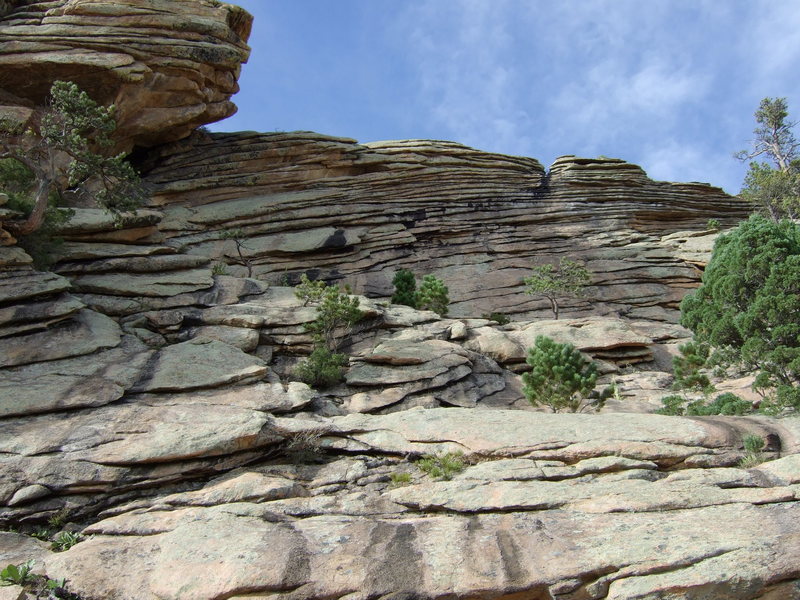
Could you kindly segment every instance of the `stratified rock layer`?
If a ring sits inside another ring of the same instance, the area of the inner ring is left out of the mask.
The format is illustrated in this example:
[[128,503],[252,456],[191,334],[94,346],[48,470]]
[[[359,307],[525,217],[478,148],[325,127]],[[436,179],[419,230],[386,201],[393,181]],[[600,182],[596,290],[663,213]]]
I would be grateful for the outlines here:
[[250,54],[246,44],[253,17],[238,7],[209,0],[120,0],[113,2],[94,0],[49,0],[43,1],[12,2],[0,15],[0,116],[19,121],[30,117],[30,108],[42,105],[54,80],[74,81],[100,104],[115,104],[118,124],[115,140],[119,149],[128,150],[137,145],[147,146],[183,138],[197,127],[231,116],[237,108],[229,99],[238,89],[237,81],[241,65]]
[[659,238],[678,229],[702,231],[711,216],[729,223],[745,215],[749,207],[706,184],[677,184],[651,181],[639,167],[616,159],[558,158],[548,175],[536,160],[485,153],[450,142],[405,141],[358,144],[351,140],[308,133],[265,134],[242,133],[201,135],[156,151],[145,166],[148,181],[156,187],[152,205],[165,213],[159,229],[167,244],[226,263],[231,274],[244,274],[247,266],[255,277],[295,282],[300,273],[350,283],[359,294],[390,296],[393,272],[405,266],[420,274],[433,273],[449,285],[452,315],[473,316],[494,312],[543,317],[550,310],[548,301],[524,295],[521,281],[535,264],[556,263],[564,256],[584,261],[593,275],[590,299],[565,303],[571,313],[627,314],[633,317],[675,322],[678,302],[699,280],[699,270],[670,246],[659,246]]

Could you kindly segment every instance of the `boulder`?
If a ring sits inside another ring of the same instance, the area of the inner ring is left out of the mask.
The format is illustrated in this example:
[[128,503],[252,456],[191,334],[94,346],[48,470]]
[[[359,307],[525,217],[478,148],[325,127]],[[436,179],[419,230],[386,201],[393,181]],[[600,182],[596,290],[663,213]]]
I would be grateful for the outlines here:
[[74,81],[100,104],[115,104],[118,126],[115,136],[117,150],[129,151],[135,146],[148,146],[184,138],[199,126],[226,118],[237,110],[229,98],[238,90],[237,80],[241,63],[247,60],[249,49],[246,44],[253,18],[239,7],[209,0],[189,3],[178,0],[162,0],[156,4],[146,0],[131,0],[123,3],[89,2],[81,0],[30,1],[13,6],[0,17],[0,67],[3,73],[2,90],[17,101],[0,108],[0,114],[22,121],[28,117],[19,110],[34,105],[43,105],[52,83],[58,79]]

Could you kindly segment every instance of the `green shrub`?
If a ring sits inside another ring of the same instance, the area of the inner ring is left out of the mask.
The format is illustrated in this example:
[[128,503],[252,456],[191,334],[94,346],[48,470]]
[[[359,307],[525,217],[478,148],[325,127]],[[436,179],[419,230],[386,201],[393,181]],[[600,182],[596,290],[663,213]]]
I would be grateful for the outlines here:
[[449,290],[443,281],[432,275],[425,275],[419,289],[416,293],[415,300],[416,307],[421,310],[431,310],[442,316],[446,316],[448,312],[449,298]]
[[690,401],[685,397],[680,395],[672,395],[662,398],[663,407],[655,412],[659,414],[676,416],[685,415],[689,416],[732,415],[741,416],[752,412],[752,405],[731,392],[727,392],[719,395],[711,402],[701,399]]
[[764,406],[778,412],[786,408],[800,408],[800,281],[800,226],[789,221],[774,222],[755,214],[736,229],[718,238],[710,261],[703,275],[702,285],[681,303],[681,323],[693,331],[697,342],[714,348],[712,358],[717,364],[741,366],[758,372],[754,385],[755,390],[769,399]]
[[600,394],[593,393],[598,377],[596,364],[588,360],[572,345],[558,343],[545,336],[537,336],[534,347],[529,349],[526,361],[532,370],[522,375],[524,393],[533,406],[545,405],[551,408],[554,412],[564,411],[575,412],[601,408],[614,391],[611,387],[607,388]]
[[532,275],[523,279],[526,294],[545,297],[550,301],[555,320],[559,318],[559,306],[558,299],[564,297],[572,297],[579,298],[585,296],[585,290],[591,280],[590,274],[583,263],[570,260],[562,257],[558,267],[550,264],[534,267]]
[[459,473],[465,469],[467,465],[461,452],[450,452],[442,454],[429,454],[422,457],[416,464],[419,469],[431,477],[437,479],[451,480],[454,475]]
[[56,536],[51,545],[51,550],[58,552],[65,551],[80,542],[83,539],[80,533],[66,531],[62,531]]
[[673,416],[679,416],[684,414],[684,404],[686,403],[686,399],[680,395],[669,395],[661,399],[663,407],[655,411],[657,414]]
[[31,572],[35,563],[34,559],[20,564],[8,564],[4,569],[0,570],[0,586],[23,585],[31,581],[33,577]]
[[689,342],[679,346],[680,356],[673,357],[674,382],[672,387],[676,390],[684,390],[697,391],[706,394],[712,392],[714,388],[709,379],[701,370],[708,362],[710,350],[708,345],[694,342]]
[[407,472],[394,472],[389,475],[392,486],[399,486],[409,484],[411,481],[411,474]]
[[310,356],[295,367],[294,375],[298,380],[318,389],[323,389],[334,385],[342,380],[344,376],[344,368],[348,363],[348,357],[342,354],[334,353],[324,346],[319,346],[312,352]]
[[360,302],[357,297],[351,297],[336,286],[326,286],[323,291],[317,307],[317,316],[315,320],[304,327],[312,334],[317,345],[322,345],[332,352],[337,350],[343,337],[349,334],[353,326],[364,316],[359,307]]
[[707,220],[706,227],[707,229],[716,231],[720,229],[720,223],[718,219],[712,218]]
[[328,287],[324,281],[313,281],[309,279],[307,275],[303,273],[300,278],[300,283],[295,288],[295,296],[303,302],[303,306],[310,304],[315,304],[320,302],[324,294],[327,287]]
[[753,434],[749,434],[743,439],[743,444],[745,452],[745,456],[740,461],[738,466],[741,468],[750,468],[758,465],[764,462],[765,459],[761,451],[765,445],[765,440],[760,436]]
[[727,392],[716,397],[712,402],[707,404],[702,401],[691,402],[686,408],[686,414],[693,416],[722,415],[736,415],[740,416],[752,412],[752,405],[731,392]]
[[393,283],[395,290],[391,299],[391,303],[409,306],[416,309],[416,281],[413,272],[407,269],[401,269],[394,274]]
[[[120,212],[135,209],[146,198],[146,191],[133,167],[120,155],[109,155],[108,149],[113,145],[111,135],[115,129],[114,107],[101,107],[73,82],[55,81],[50,90],[50,98],[40,117],[21,135],[19,129],[9,130],[9,123],[0,123],[0,133],[4,137],[0,158],[14,161],[31,173],[37,184],[24,192],[31,207],[23,222],[11,221],[4,223],[4,228],[15,236],[26,236],[41,228],[50,209],[53,198],[61,198],[66,192],[92,200],[118,217]],[[0,178],[5,178],[9,169],[0,169]]]

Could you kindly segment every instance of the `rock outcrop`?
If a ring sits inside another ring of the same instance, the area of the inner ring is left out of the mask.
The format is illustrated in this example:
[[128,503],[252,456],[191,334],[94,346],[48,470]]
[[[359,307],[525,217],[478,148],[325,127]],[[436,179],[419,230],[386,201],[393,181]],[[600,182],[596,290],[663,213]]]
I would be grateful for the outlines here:
[[[386,416],[304,417],[241,421],[251,432],[249,439],[274,451],[260,453],[259,461],[191,485],[174,485],[175,474],[162,460],[205,448],[224,451],[212,433],[220,424],[198,413],[191,439],[165,433],[175,427],[175,402],[162,400],[138,406],[151,412],[166,435],[143,432],[130,440],[97,445],[73,437],[69,451],[96,487],[107,485],[122,471],[159,481],[157,493],[116,505],[83,531],[90,538],[57,555],[38,547],[35,554],[53,578],[65,577],[87,597],[144,600],[162,598],[394,598],[661,598],[795,598],[800,590],[800,567],[795,559],[800,533],[797,509],[799,431],[795,423],[756,419],[688,419],[643,415],[558,415],[471,409],[409,410]],[[437,480],[423,473],[415,461],[421,453],[462,452],[464,468],[450,480]],[[769,455],[789,455],[748,470],[737,468],[744,433],[759,433],[770,440]],[[49,441],[18,435],[15,452],[26,451],[34,459],[44,448],[60,446],[75,424],[64,424]],[[11,562],[33,554],[18,534],[4,534],[10,541],[2,558]],[[54,488],[18,491],[20,505]],[[147,429],[152,421],[136,414],[137,429]],[[181,462],[185,470],[197,467],[201,458]],[[209,416],[224,408],[225,403],[209,405]],[[93,473],[84,470],[95,461],[102,462]]]
[[[38,1],[0,0],[0,87],[19,86],[16,98],[0,93],[1,114],[26,119],[56,74],[74,80],[121,107],[120,147],[178,140],[135,154],[153,192],[149,205],[117,223],[100,210],[81,208],[58,233],[65,239],[50,271],[36,271],[27,252],[0,239],[0,567],[35,559],[35,572],[62,579],[84,600],[315,600],[488,599],[519,600],[779,600],[800,598],[800,426],[797,420],[760,417],[669,417],[651,414],[671,384],[670,355],[687,332],[677,325],[677,302],[697,283],[717,232],[705,230],[709,218],[732,225],[748,208],[711,185],[652,182],[640,168],[620,160],[562,157],[547,171],[534,159],[481,152],[452,142],[411,140],[367,144],[311,133],[186,134],[196,125],[227,115],[250,24],[246,12],[211,0],[66,0]],[[617,391],[600,414],[549,414],[525,401],[519,376],[537,334],[571,343],[598,363],[603,386],[614,381]],[[292,370],[314,347],[307,326],[318,313],[295,296],[292,286],[302,274],[352,285],[364,314],[340,348],[350,356],[343,382],[320,392],[293,380]],[[557,262],[563,255],[584,260],[592,273],[591,296],[565,302],[561,320],[551,320],[548,301],[524,295],[520,280],[537,264]],[[450,318],[388,303],[392,276],[401,266],[441,277],[450,288]],[[60,553],[34,536],[53,538],[58,531],[81,532],[83,541]],[[746,455],[747,435],[765,439],[760,458]],[[441,477],[426,467],[421,457],[450,461]],[[24,589],[10,585],[0,598],[25,599]],[[505,326],[484,316],[495,311],[513,317]]]
[[249,49],[247,43],[253,18],[239,7],[209,0],[161,0],[155,3],[147,0],[120,0],[113,2],[94,0],[7,1],[0,12],[0,118],[21,122],[30,117],[34,107],[42,105],[53,82],[59,79],[77,82],[97,103],[115,105],[118,123],[116,139],[118,149],[130,151],[134,146],[148,146],[184,138],[197,127],[229,117],[237,109],[229,98],[239,90],[237,82],[241,63],[247,60]]
[[[411,141],[358,144],[351,140],[308,133],[242,134],[204,134],[157,150],[143,166],[154,189],[152,207],[165,213],[159,229],[167,244],[226,263],[230,273],[244,275],[240,251],[256,278],[296,282],[301,272],[331,280],[343,280],[368,297],[390,295],[392,274],[400,267],[437,275],[449,286],[453,316],[474,316],[498,311],[522,318],[549,314],[548,301],[524,295],[521,281],[531,267],[567,256],[585,261],[593,275],[591,300],[566,303],[572,314],[626,314],[632,317],[675,322],[678,302],[699,280],[699,269],[670,246],[660,246],[660,237],[681,230],[703,231],[709,217],[731,224],[750,210],[743,203],[708,185],[654,182],[638,167],[620,160],[561,157],[547,173],[536,160],[480,152],[451,142]],[[229,237],[232,229],[240,236],[241,248]]]

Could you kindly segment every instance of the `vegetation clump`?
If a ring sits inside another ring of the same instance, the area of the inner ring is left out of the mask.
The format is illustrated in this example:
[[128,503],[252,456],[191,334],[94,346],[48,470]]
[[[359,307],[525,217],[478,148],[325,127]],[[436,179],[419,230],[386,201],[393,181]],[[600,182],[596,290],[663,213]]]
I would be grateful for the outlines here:
[[724,367],[737,366],[758,372],[753,388],[765,398],[761,408],[776,414],[786,408],[800,409],[800,285],[800,226],[787,220],[776,222],[754,215],[737,228],[717,239],[711,259],[703,275],[702,284],[694,293],[687,296],[681,304],[681,323],[693,331],[696,343],[713,348],[710,359],[713,363]]
[[746,161],[761,157],[767,158],[769,162],[751,162],[740,195],[745,199],[751,202],[763,213],[775,221],[785,218],[800,218],[800,158],[798,154],[800,144],[795,137],[792,130],[796,123],[788,120],[788,106],[786,98],[764,98],[755,114],[757,126],[755,130],[750,150],[743,150],[735,155],[741,160]]
[[406,305],[421,310],[431,310],[442,316],[446,316],[449,310],[449,290],[442,280],[432,275],[425,275],[420,286],[417,291],[415,277],[412,271],[405,269],[401,269],[394,275],[393,282],[395,289],[391,301],[396,304]]
[[708,363],[710,350],[708,345],[693,341],[679,346],[680,355],[673,358],[674,381],[672,387],[676,390],[684,390],[700,392],[707,394],[714,391],[714,387],[708,377],[702,370]]
[[332,352],[324,346],[319,346],[313,350],[307,359],[301,362],[295,367],[294,374],[298,380],[317,389],[323,389],[334,385],[342,380],[345,366],[349,363],[346,355]]
[[744,437],[743,443],[745,455],[740,461],[738,466],[745,469],[754,467],[764,462],[765,458],[762,453],[762,450],[765,446],[765,440],[759,436],[754,434],[750,434]]
[[304,274],[294,294],[304,302],[304,306],[310,303],[316,304],[317,315],[315,320],[305,326],[307,331],[311,333],[315,346],[310,356],[295,368],[294,375],[301,381],[318,388],[330,387],[342,380],[348,360],[347,356],[336,352],[345,336],[349,335],[353,327],[363,316],[357,297],[350,297],[347,292],[334,285],[327,285],[321,281],[312,281]]
[[442,280],[432,275],[425,275],[419,289],[416,293],[415,298],[416,307],[421,310],[431,310],[441,316],[446,316],[449,311],[449,290]]
[[407,269],[401,269],[396,272],[392,282],[394,286],[395,291],[391,299],[391,303],[409,306],[416,309],[416,280],[413,272]]
[[505,314],[501,312],[492,312],[490,313],[486,313],[482,315],[483,318],[494,321],[499,325],[505,325],[511,322],[511,319]]
[[417,467],[432,478],[437,479],[449,480],[466,468],[467,464],[461,452],[449,452],[441,454],[429,454],[424,456],[416,462]]
[[[57,81],[51,86],[49,103],[39,119],[25,130],[6,122],[0,122],[0,158],[9,162],[0,170],[1,184],[8,180],[15,199],[28,215],[24,220],[4,222],[3,226],[14,235],[29,235],[42,227],[48,213],[52,213],[67,193],[83,198],[88,198],[117,215],[122,211],[134,210],[144,200],[145,192],[137,173],[125,159],[123,154],[107,155],[107,150],[112,144],[111,135],[116,127],[113,106],[101,107],[74,83]],[[29,185],[25,185],[21,170],[27,171]]]
[[559,299],[567,297],[578,298],[584,297],[591,278],[590,274],[583,263],[565,258],[561,258],[558,268],[552,264],[546,264],[534,267],[531,275],[523,279],[526,294],[545,297],[549,300],[554,317],[557,321],[560,312]]
[[613,386],[606,387],[601,393],[594,392],[598,376],[596,363],[588,360],[571,344],[561,344],[545,336],[538,336],[533,347],[529,349],[526,361],[532,369],[522,375],[524,394],[533,406],[547,406],[554,412],[582,412],[586,410],[599,410],[614,393]]
[[83,540],[82,536],[80,533],[68,531],[63,531],[58,533],[51,544],[51,548],[53,551],[60,552],[65,551]]
[[82,600],[79,595],[68,591],[65,579],[55,580],[45,576],[33,573],[34,559],[18,564],[9,564],[0,571],[0,586],[6,586],[19,585],[36,598],[45,598],[49,600]]

